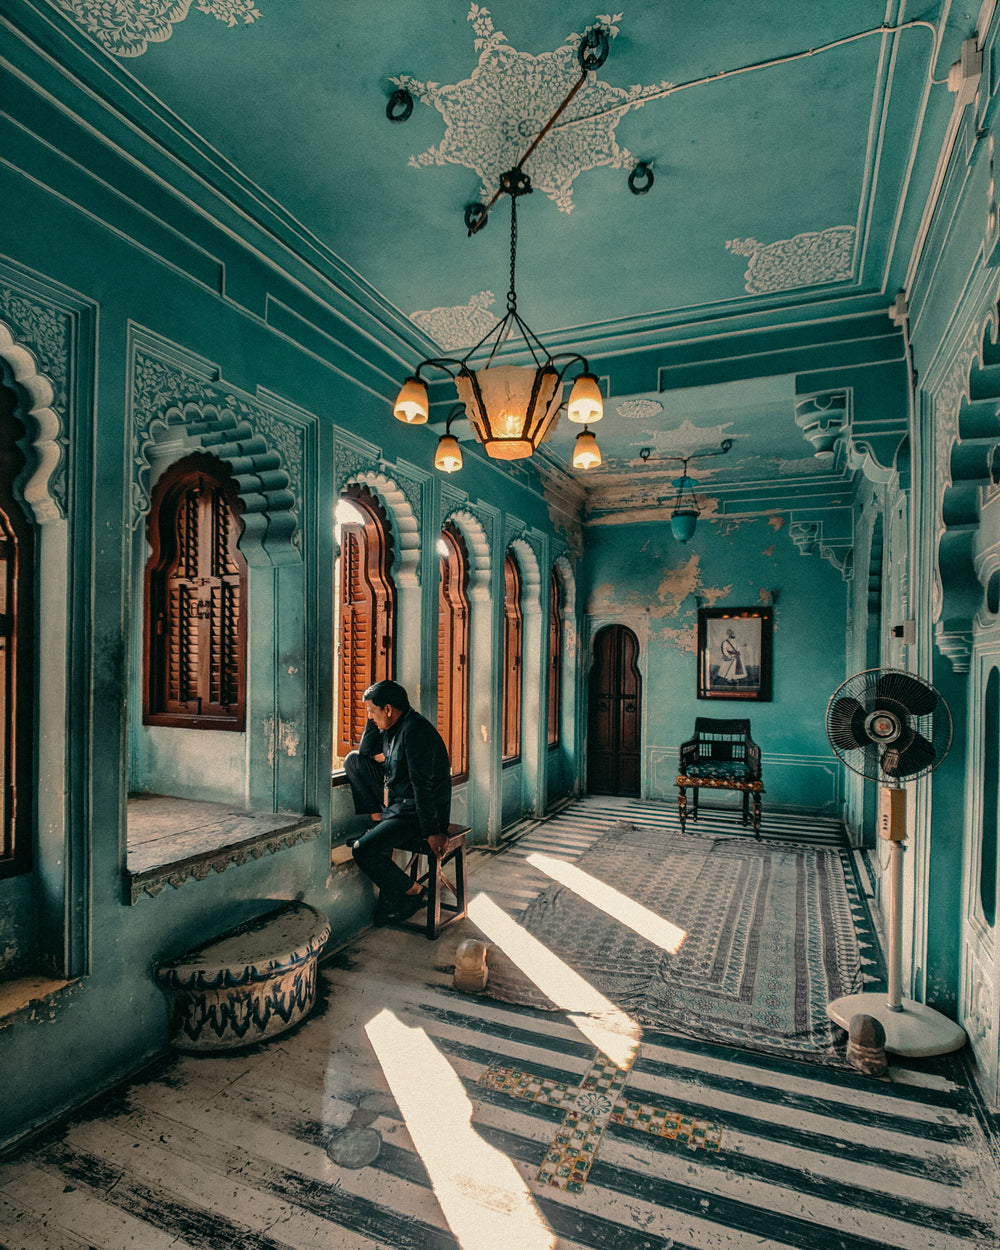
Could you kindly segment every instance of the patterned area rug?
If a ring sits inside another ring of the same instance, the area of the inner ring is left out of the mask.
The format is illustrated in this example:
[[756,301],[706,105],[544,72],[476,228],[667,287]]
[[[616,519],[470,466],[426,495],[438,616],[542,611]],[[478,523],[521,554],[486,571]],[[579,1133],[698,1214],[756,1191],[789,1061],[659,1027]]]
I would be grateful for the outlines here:
[[[582,854],[574,866],[683,930],[686,935],[673,955],[567,887],[556,882],[530,903],[521,920],[522,926],[642,1026],[787,1057],[845,1066],[846,1035],[826,1017],[826,1003],[863,987],[862,965],[875,963],[860,948],[855,925],[868,917],[856,886],[848,850],[729,837],[720,838],[620,823]],[[498,999],[552,1010],[554,1006],[503,952],[493,946],[488,957],[490,972],[486,993]]]

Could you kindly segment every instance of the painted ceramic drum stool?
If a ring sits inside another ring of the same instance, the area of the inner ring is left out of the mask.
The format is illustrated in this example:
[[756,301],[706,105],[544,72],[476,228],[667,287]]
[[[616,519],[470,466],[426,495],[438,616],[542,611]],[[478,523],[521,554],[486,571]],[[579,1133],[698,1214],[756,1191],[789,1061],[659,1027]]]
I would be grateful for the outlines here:
[[316,1003],[317,960],[331,933],[329,921],[312,907],[298,902],[238,927],[179,958],[156,966],[155,976],[168,1001],[170,1042],[184,1051],[217,1051],[259,1043],[284,1032],[306,1017]]

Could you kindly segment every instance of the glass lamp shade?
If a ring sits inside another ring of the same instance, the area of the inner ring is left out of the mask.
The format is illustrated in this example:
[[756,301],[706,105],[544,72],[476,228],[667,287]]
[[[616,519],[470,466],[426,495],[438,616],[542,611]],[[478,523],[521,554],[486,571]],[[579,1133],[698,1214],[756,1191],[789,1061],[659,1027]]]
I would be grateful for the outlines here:
[[409,424],[422,424],[428,421],[428,397],[426,384],[418,377],[412,376],[404,382],[394,405],[393,414],[396,418]]
[[567,408],[567,418],[572,422],[585,425],[594,423],[603,417],[603,400],[597,378],[588,371],[578,376],[572,388]]
[[455,437],[447,433],[439,439],[434,462],[435,468],[441,471],[450,473],[459,470],[463,463],[460,447]]
[[589,430],[585,429],[576,438],[572,463],[574,468],[587,469],[600,465],[602,461],[602,456],[595,437]]
[[686,543],[692,538],[695,532],[697,519],[699,514],[697,510],[685,509],[672,512],[670,525],[674,536],[679,542]]
[[465,404],[466,414],[489,457],[509,460],[530,457],[545,438],[559,411],[558,372],[550,366],[541,367],[498,365],[471,372],[465,365],[455,379],[459,400]]

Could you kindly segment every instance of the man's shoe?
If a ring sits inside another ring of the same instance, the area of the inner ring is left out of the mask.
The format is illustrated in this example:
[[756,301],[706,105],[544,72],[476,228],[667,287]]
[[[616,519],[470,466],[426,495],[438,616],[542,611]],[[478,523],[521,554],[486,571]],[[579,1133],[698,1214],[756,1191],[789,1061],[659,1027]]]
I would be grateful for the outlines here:
[[408,919],[427,904],[427,895],[425,889],[414,895],[404,894],[392,914],[392,920],[398,923]]

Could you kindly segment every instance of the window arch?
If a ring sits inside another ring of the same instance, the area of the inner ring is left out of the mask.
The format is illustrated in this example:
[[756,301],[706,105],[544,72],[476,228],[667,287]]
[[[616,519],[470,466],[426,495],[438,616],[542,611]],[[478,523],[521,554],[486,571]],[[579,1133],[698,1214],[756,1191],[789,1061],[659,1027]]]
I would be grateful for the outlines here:
[[991,928],[995,925],[997,902],[998,826],[998,799],[1000,795],[1000,669],[994,666],[987,679],[983,721],[984,746],[983,765],[981,773],[982,825],[979,861],[979,898],[984,918]]
[[561,578],[553,566],[550,583],[549,627],[548,695],[547,740],[550,747],[558,746],[560,738],[562,660],[562,591]]
[[468,774],[469,631],[469,605],[468,594],[469,562],[467,548],[459,529],[449,521],[443,528],[439,547],[440,561],[438,636],[438,728],[448,749],[453,781],[463,780]]
[[245,728],[246,694],[246,626],[247,564],[237,545],[243,530],[242,502],[230,469],[214,456],[197,452],[175,463],[163,473],[152,494],[147,530],[151,551],[146,566],[144,593],[145,626],[143,719],[145,724],[243,732]]
[[33,530],[13,493],[13,484],[26,462],[16,443],[25,432],[15,413],[17,398],[9,388],[0,386],[0,696],[3,706],[2,730],[3,738],[0,751],[3,773],[0,786],[0,877],[8,877],[29,870],[32,862],[33,694],[34,591],[33,584]]
[[523,626],[521,607],[521,579],[517,562],[512,552],[507,552],[504,564],[504,580],[503,691],[502,759],[505,764],[520,759],[521,744],[522,648]]
[[336,571],[337,597],[336,732],[336,764],[359,744],[367,716],[361,698],[365,689],[376,681],[394,677],[395,590],[391,575],[393,548],[391,528],[387,514],[368,487],[353,483],[342,493],[336,514],[336,528],[340,551]]

